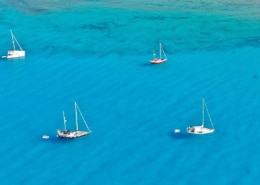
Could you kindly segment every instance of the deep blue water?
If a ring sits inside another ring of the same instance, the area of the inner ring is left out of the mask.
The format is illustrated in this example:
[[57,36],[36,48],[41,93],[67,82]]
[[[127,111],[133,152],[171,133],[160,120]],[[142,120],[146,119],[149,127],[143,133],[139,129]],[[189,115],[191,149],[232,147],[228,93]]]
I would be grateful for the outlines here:
[[[212,2],[208,0],[198,2],[193,0],[187,1],[112,1],[108,3],[101,1],[79,1],[69,2],[56,1],[50,2],[26,0],[21,2],[0,0],[0,54],[4,55],[12,47],[10,33],[11,28],[26,53],[25,59],[11,60],[0,60],[0,113],[0,144],[1,184],[26,184],[30,185],[57,184],[124,185],[132,184],[149,185],[163,184],[200,185],[258,184],[260,165],[259,129],[260,91],[260,3],[256,1],[228,1],[220,0]],[[77,102],[92,131],[89,136],[74,140],[63,140],[56,137],[56,130],[63,127],[62,110],[66,113],[68,127],[74,129],[74,100]],[[212,135],[187,135],[184,129],[189,125],[197,125],[201,123],[201,100],[204,96],[216,130]],[[152,57],[153,49],[158,50],[158,42],[163,43],[168,59],[166,63],[159,65],[152,65],[148,62]],[[176,134],[172,131],[178,127],[182,133]],[[47,140],[41,138],[45,134],[51,138]]]

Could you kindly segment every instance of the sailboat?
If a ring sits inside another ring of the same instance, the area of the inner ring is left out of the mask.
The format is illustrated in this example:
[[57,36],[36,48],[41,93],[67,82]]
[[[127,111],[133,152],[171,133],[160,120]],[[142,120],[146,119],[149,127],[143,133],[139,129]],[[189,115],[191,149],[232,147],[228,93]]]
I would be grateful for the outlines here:
[[[14,58],[18,58],[25,57],[25,52],[21,47],[19,43],[13,33],[12,30],[10,30],[12,39],[13,49],[14,50],[8,50],[7,56],[2,56],[2,58],[12,59]],[[19,48],[19,50],[17,50],[15,46],[17,45]]]
[[[161,42],[159,45],[160,55],[160,57],[158,58],[156,58],[156,54],[154,51],[153,54],[154,58],[151,60],[149,61],[153,64],[159,64],[167,61],[167,58],[162,46]],[[164,56],[164,58],[162,58],[162,57],[162,52]]]
[[[76,102],[74,103],[75,109],[76,129],[74,130],[67,130],[66,125],[67,119],[66,121],[64,110],[63,113],[63,118],[64,126],[64,130],[59,130],[58,128],[57,133],[58,135],[56,136],[63,138],[71,138],[71,139],[80,137],[85,136],[91,133],[91,131],[88,126],[88,125],[85,120],[79,108],[79,107]],[[78,127],[78,112],[79,112],[82,119],[87,129],[87,131],[80,131]]]
[[[205,102],[204,97],[202,100],[202,124],[198,126],[191,126],[187,127],[187,132],[191,134],[206,134],[213,133],[215,131],[212,120],[211,119],[210,115]],[[204,122],[204,112],[206,108],[207,113],[211,126],[211,128],[209,128],[205,127]]]

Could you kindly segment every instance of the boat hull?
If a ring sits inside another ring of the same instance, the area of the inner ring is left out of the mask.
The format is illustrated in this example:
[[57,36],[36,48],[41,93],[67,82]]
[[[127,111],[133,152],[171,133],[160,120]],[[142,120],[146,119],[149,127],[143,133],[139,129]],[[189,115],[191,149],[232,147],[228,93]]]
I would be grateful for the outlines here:
[[21,58],[25,57],[25,51],[21,50],[9,50],[7,54],[7,56],[2,56],[2,58],[12,59],[17,58]]
[[81,131],[64,131],[58,130],[57,132],[57,136],[61,138],[68,138],[70,139],[82,137],[87,135],[91,132]]
[[20,58],[25,57],[25,51],[21,50],[9,50],[7,56],[2,56],[2,58],[12,59],[16,58]]
[[191,127],[187,127],[187,133],[194,134],[209,134],[214,132],[214,129],[202,127],[203,126],[189,126]]
[[156,58],[152,60],[149,61],[153,64],[159,64],[163,63],[167,61],[167,59],[164,59]]

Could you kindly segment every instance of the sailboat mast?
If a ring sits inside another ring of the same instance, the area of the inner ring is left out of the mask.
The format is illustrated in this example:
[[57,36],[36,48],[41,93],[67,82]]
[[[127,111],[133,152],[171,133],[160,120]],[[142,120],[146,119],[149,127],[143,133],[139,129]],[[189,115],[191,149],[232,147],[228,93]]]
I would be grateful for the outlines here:
[[78,121],[77,108],[77,103],[75,101],[75,111],[76,125],[76,131],[78,131]]
[[64,127],[65,131],[67,131],[66,126],[66,120],[64,111],[63,110],[63,115]]
[[204,127],[204,107],[205,101],[203,97],[202,102],[202,127]]
[[162,46],[160,42],[160,44],[160,58],[161,60],[161,56]]
[[12,30],[10,30],[12,39],[13,48],[15,51],[15,49],[14,36],[12,32]]

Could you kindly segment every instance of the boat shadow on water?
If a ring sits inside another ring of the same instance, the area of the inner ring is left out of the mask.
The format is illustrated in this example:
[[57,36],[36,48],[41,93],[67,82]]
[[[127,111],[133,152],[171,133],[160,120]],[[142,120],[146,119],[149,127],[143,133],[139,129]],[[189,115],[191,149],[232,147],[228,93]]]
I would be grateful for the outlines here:
[[148,67],[155,66],[149,63],[141,63],[140,66],[144,67]]
[[175,132],[175,130],[174,130],[170,132],[168,132],[168,134],[171,138],[178,139],[182,139],[191,138],[192,136],[193,135],[189,134],[185,131]]
[[[152,64],[148,62],[144,63],[146,62],[144,62],[139,65],[142,67],[157,67],[158,69],[158,66],[163,66],[166,64],[155,65],[157,64]],[[165,61],[165,63],[166,63],[166,62]]]

